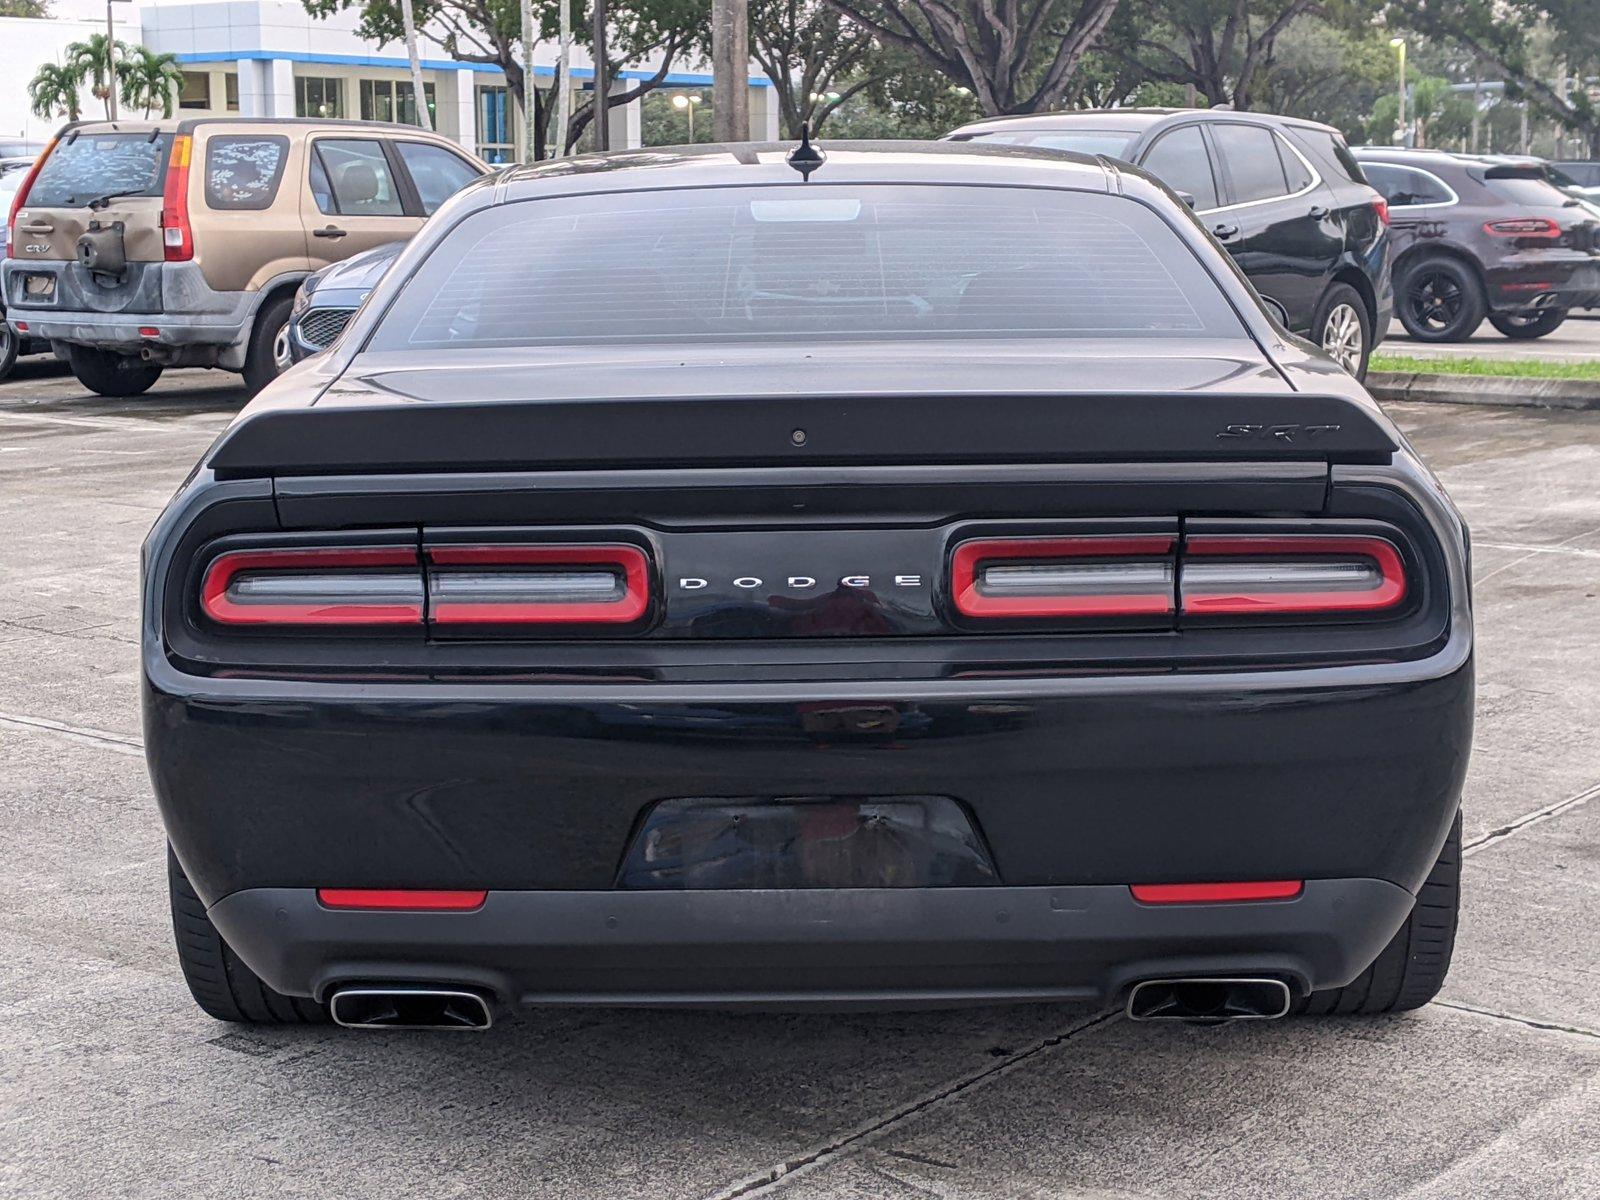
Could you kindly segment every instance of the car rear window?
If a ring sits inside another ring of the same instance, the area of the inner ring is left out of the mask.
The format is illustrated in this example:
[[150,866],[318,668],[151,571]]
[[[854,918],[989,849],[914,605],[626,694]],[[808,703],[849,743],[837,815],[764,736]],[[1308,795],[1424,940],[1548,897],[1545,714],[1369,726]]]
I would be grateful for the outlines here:
[[167,134],[135,133],[92,134],[83,131],[60,142],[45,161],[25,199],[30,207],[80,207],[103,196],[161,196],[163,188],[168,138]]
[[1511,203],[1530,206],[1559,208],[1567,205],[1569,198],[1543,177],[1529,174],[1506,177],[1489,176],[1485,180],[1486,186],[1499,197]]
[[919,337],[1239,337],[1243,328],[1203,265],[1158,214],[1131,200],[1103,194],[1007,187],[808,185],[562,197],[497,206],[463,219],[432,251],[376,329],[370,348],[393,350],[649,341],[836,340]]
[[283,174],[289,146],[288,138],[280,135],[212,136],[207,144],[205,187],[208,207],[222,210],[261,210],[271,207]]
[[1137,131],[1110,129],[1075,129],[1042,131],[1001,131],[980,133],[966,140],[996,144],[1026,145],[1039,148],[1067,151],[1125,159],[1127,152],[1137,138]]

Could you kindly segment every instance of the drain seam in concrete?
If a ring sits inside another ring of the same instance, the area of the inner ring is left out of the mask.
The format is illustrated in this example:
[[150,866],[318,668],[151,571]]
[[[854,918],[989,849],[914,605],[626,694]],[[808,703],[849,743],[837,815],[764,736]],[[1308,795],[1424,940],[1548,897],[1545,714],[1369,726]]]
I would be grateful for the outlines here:
[[828,1162],[871,1141],[914,1118],[1016,1069],[1040,1055],[1059,1048],[1078,1035],[1099,1027],[1121,1016],[1120,1010],[1100,1013],[1090,1019],[1044,1039],[973,1074],[953,1080],[883,1116],[875,1118],[745,1180],[710,1195],[704,1200],[734,1200],[767,1194],[776,1185]]
[[1471,856],[1481,849],[1510,837],[1525,828],[1544,821],[1579,806],[1600,795],[1600,784],[1596,784],[1570,797],[1526,814],[1506,824],[1491,830],[1466,844],[1462,851],[1463,858]]
[[1600,551],[1557,544],[1545,546],[1541,545],[1487,542],[1474,542],[1474,547],[1519,552],[1529,557],[1539,554],[1548,553],[1561,554],[1586,558],[1600,558]]
[[1537,1030],[1560,1033],[1592,1039],[1600,1040],[1600,1032],[1579,1026],[1566,1025],[1555,1022],[1493,1010],[1457,1001],[1435,1000],[1434,1005],[1491,1019],[1513,1023]]
[[0,725],[23,728],[31,731],[52,734],[73,741],[95,745],[128,755],[143,755],[143,745],[141,739],[97,729],[69,724],[44,718],[0,712]]

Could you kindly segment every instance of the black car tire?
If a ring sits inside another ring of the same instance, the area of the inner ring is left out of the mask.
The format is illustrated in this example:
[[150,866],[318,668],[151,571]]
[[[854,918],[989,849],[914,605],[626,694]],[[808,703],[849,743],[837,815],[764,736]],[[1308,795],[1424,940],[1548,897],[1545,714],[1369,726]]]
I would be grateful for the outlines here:
[[208,918],[204,904],[196,894],[169,845],[167,853],[171,913],[180,966],[195,1002],[209,1015],[221,1021],[262,1024],[322,1024],[331,1020],[326,1006],[307,998],[287,996],[270,988],[233,952]]
[[1314,992],[1298,1001],[1293,1011],[1307,1015],[1350,1014],[1371,1015],[1411,1010],[1424,1006],[1439,993],[1449,969],[1459,917],[1461,848],[1461,818],[1459,812],[1438,859],[1418,893],[1416,903],[1410,917],[1370,967],[1346,987]]
[[72,346],[69,352],[69,364],[76,378],[88,389],[100,395],[110,397],[131,397],[143,394],[160,378],[163,368],[158,364],[145,361],[137,356],[82,346]]
[[293,304],[293,294],[286,294],[267,302],[257,313],[254,323],[243,369],[243,375],[247,387],[252,394],[258,392],[274,380],[291,362],[288,356],[288,326]]
[[[1318,305],[1312,327],[1312,340],[1332,356],[1357,380],[1365,380],[1372,347],[1372,321],[1365,302],[1356,289],[1347,284],[1339,283],[1329,287]],[[1359,346],[1354,347],[1356,358],[1354,365],[1345,361],[1340,347],[1348,345],[1347,339],[1352,336],[1359,336]],[[1330,340],[1336,341],[1338,345],[1330,346]]]
[[1397,307],[1403,326],[1414,339],[1427,342],[1450,342],[1466,340],[1481,324],[1487,312],[1487,302],[1483,286],[1472,268],[1454,257],[1434,256],[1408,267],[1400,286]]
[[1562,325],[1568,316],[1568,310],[1560,308],[1543,308],[1531,314],[1511,313],[1491,313],[1488,319],[1494,328],[1508,338],[1519,340],[1530,340],[1544,336]]
[[0,312],[0,382],[10,376],[19,354],[21,338],[13,332],[5,321],[4,314]]

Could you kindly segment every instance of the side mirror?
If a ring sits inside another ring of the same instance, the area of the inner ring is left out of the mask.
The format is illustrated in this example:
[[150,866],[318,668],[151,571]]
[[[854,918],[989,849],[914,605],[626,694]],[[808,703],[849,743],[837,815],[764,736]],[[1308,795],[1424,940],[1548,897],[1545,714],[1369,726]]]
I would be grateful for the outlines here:
[[1192,211],[1195,207],[1196,203],[1196,198],[1193,194],[1179,190],[1176,194]]

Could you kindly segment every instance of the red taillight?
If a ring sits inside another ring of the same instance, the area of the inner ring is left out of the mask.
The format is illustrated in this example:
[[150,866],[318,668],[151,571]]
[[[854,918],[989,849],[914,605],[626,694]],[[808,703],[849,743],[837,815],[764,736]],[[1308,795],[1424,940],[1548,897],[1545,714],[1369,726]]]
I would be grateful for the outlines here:
[[428,548],[429,621],[439,625],[484,624],[629,624],[642,618],[648,610],[650,595],[649,559],[639,547],[626,544],[584,545],[554,544],[530,545],[506,544],[498,545],[436,546]]
[[1290,899],[1298,896],[1303,890],[1303,881],[1297,880],[1276,881],[1131,885],[1130,890],[1134,898],[1142,903],[1153,904],[1181,904],[1256,901]]
[[1015,618],[1116,617],[1170,614],[1174,606],[1174,565],[1172,557],[1175,536],[1151,535],[983,539],[960,543],[951,558],[952,597],[957,612],[975,618]]
[[485,890],[318,888],[316,893],[320,903],[328,908],[385,911],[467,911],[482,907],[488,897]]
[[1390,225],[1390,213],[1388,201],[1379,195],[1372,202],[1372,207],[1381,224],[1386,227]]
[[1561,228],[1557,222],[1548,218],[1540,217],[1528,217],[1484,222],[1483,231],[1492,236],[1509,237],[1546,238],[1550,239],[1559,238],[1562,234]]
[[409,547],[313,547],[288,550],[240,550],[221,553],[208,565],[201,586],[201,609],[209,619],[224,625],[308,625],[327,626],[422,625],[425,587],[416,550]]
[[8,216],[8,232],[7,253],[9,257],[17,257],[17,231],[16,224],[18,213],[26,204],[28,195],[35,180],[45,162],[55,150],[58,140],[53,138],[31,167],[14,196]]
[[162,202],[161,219],[165,257],[166,261],[188,261],[194,257],[193,229],[190,222],[188,197],[192,148],[191,135],[176,135],[173,139],[169,155]]
[[1182,613],[1192,615],[1243,614],[1332,614],[1376,611],[1396,607],[1408,592],[1405,571],[1398,549],[1386,539],[1371,536],[1299,535],[1194,535],[1187,538],[1178,583]]

